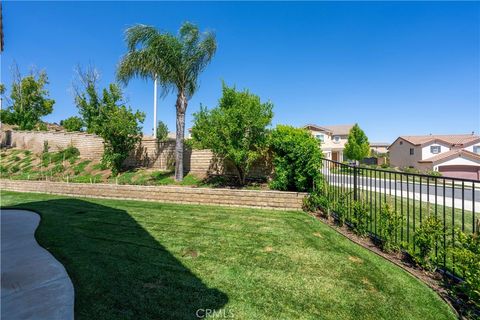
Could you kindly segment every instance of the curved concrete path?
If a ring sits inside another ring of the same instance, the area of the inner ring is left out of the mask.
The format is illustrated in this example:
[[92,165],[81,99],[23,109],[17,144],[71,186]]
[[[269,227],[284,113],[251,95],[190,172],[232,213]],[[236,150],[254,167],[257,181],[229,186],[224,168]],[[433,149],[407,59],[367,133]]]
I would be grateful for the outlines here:
[[41,217],[34,212],[23,210],[0,210],[1,222],[1,319],[47,319],[51,320],[62,319],[74,319],[74,291],[72,283],[63,265],[59,262],[46,250],[39,245],[33,236]]

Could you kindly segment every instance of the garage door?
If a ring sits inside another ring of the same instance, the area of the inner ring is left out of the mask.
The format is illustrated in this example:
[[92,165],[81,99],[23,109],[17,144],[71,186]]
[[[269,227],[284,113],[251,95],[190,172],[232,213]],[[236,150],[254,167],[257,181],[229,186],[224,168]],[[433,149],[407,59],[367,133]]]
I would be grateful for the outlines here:
[[448,166],[439,166],[439,172],[441,172],[443,176],[447,177],[462,178],[467,179],[480,180],[480,166],[457,165],[450,165]]

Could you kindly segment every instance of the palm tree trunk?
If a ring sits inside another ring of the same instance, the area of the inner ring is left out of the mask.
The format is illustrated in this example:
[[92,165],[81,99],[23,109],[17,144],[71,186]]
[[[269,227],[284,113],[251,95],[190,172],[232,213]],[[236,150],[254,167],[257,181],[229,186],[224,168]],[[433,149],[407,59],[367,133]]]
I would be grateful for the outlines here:
[[185,119],[185,113],[187,106],[187,101],[185,96],[183,92],[179,92],[177,96],[176,107],[176,131],[175,162],[175,181],[182,181],[184,173],[183,170],[183,161],[184,141]]

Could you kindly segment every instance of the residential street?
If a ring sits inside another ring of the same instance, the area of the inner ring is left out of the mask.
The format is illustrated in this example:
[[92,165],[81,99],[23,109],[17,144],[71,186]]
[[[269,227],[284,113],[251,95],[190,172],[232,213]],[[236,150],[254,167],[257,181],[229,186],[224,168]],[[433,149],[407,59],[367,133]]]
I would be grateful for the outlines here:
[[[357,176],[357,185],[364,190],[368,190],[395,195],[395,188],[398,196],[402,195],[405,199],[407,197],[411,199],[421,199],[426,202],[435,203],[435,196],[437,199],[437,204],[443,205],[444,200],[446,206],[452,207],[452,200],[455,207],[461,209],[463,201],[463,207],[467,210],[473,210],[474,206],[476,212],[480,207],[480,183],[475,184],[475,189],[465,184],[462,195],[462,186],[457,184],[453,187],[448,182],[448,178],[444,190],[443,185],[443,181],[438,181],[436,187],[434,181],[427,184],[424,178],[421,185],[418,181],[416,183],[389,179],[372,178],[363,176]],[[328,182],[334,185],[345,186],[349,188],[353,187],[353,176],[344,174],[333,173],[325,167],[321,170]]]

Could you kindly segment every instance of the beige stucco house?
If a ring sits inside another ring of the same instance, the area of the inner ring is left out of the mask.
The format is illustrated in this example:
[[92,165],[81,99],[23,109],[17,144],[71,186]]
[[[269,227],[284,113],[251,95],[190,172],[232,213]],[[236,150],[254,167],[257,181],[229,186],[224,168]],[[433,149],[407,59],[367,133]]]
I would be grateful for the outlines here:
[[313,136],[321,142],[321,147],[325,158],[328,159],[341,162],[344,161],[344,156],[343,152],[345,145],[347,141],[348,135],[351,129],[354,125],[353,124],[341,125],[319,126],[313,124],[309,124],[303,127],[310,131]]
[[372,153],[383,154],[389,153],[388,152],[388,148],[390,144],[385,142],[371,142],[370,145],[370,149]]
[[443,176],[452,177],[456,177],[480,180],[480,136],[476,135],[472,134],[451,135],[404,136],[400,136],[388,148],[390,156],[390,164],[395,167],[403,168],[407,167],[414,168],[424,171],[432,170],[441,172]]

